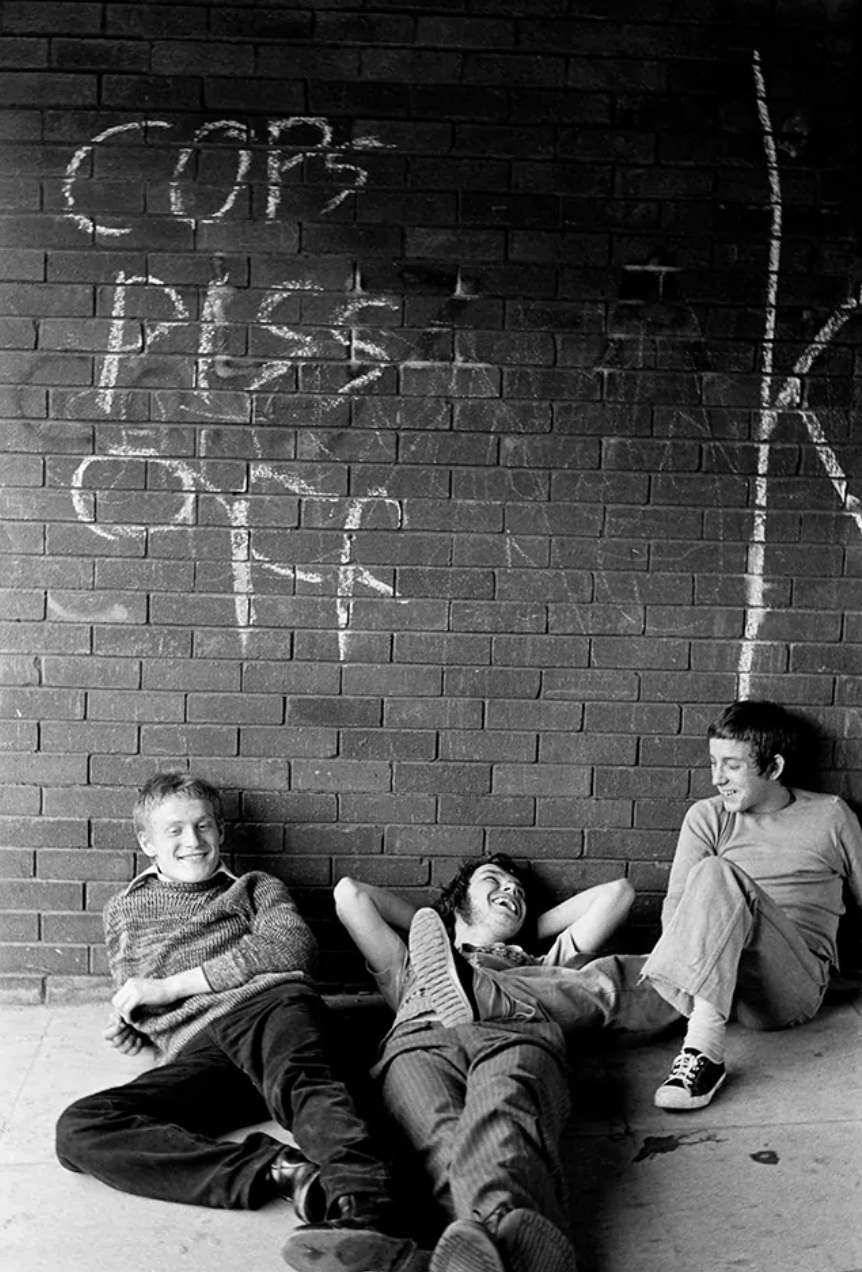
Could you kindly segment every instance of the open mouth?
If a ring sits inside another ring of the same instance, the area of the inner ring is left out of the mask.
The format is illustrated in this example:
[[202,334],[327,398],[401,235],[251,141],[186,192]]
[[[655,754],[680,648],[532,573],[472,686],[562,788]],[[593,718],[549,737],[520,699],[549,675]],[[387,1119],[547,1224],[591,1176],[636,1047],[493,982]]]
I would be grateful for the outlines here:
[[516,918],[520,918],[520,906],[514,899],[507,895],[500,895],[492,898],[492,903],[498,907],[505,910]]

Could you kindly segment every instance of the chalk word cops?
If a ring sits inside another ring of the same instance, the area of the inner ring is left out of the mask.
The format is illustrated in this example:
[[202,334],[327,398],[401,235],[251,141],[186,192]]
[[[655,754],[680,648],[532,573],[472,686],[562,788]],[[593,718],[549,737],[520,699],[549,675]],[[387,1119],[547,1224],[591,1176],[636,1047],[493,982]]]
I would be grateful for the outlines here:
[[[246,124],[235,120],[217,120],[201,125],[188,144],[180,146],[169,180],[169,200],[171,215],[187,223],[219,221],[228,215],[252,175],[254,137]],[[368,180],[367,168],[345,158],[348,152],[385,148],[383,143],[372,135],[344,144],[335,144],[332,125],[322,117],[296,116],[268,121],[264,150],[267,193],[265,215],[267,220],[277,220],[281,211],[285,173],[309,160],[321,162],[323,174],[337,187],[336,192],[319,210],[324,216],[340,205],[351,193],[364,187]],[[118,238],[130,233],[132,227],[104,223],[78,209],[79,176],[95,147],[127,133],[144,140],[147,130],[172,129],[172,124],[162,120],[144,120],[113,126],[99,133],[76,151],[66,168],[63,189],[65,213],[84,233],[109,238]],[[224,195],[222,203],[205,216],[191,215],[188,209],[188,186],[190,162],[202,144],[220,139],[236,144],[236,164],[229,189]]]

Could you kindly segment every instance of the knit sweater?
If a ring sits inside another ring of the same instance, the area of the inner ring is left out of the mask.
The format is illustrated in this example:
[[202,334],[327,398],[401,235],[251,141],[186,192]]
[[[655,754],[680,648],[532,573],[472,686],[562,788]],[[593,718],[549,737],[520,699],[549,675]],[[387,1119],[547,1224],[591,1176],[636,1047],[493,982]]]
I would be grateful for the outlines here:
[[201,967],[212,992],[195,994],[162,1008],[143,1008],[134,1019],[134,1027],[155,1045],[163,1061],[171,1058],[212,1021],[263,990],[287,981],[310,980],[317,954],[317,943],[295,906],[286,887],[274,877],[255,870],[236,878],[223,869],[201,884],[167,880],[149,869],[107,902],[104,913],[107,948],[112,977],[119,988],[130,977],[162,978]]

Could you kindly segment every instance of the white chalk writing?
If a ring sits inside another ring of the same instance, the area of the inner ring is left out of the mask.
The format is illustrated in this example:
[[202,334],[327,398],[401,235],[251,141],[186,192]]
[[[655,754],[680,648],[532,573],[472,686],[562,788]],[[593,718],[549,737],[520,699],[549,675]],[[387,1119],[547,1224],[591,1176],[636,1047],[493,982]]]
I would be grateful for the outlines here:
[[794,411],[803,421],[817,455],[835,491],[841,506],[862,532],[862,503],[849,493],[846,475],[815,412],[801,404],[802,379],[827,349],[839,331],[861,309],[862,293],[850,298],[833,313],[794,364],[791,373],[780,386],[775,383],[774,352],[782,240],[783,206],[778,160],[759,51],[753,53],[755,94],[768,175],[770,208],[769,248],[757,435],[757,468],[753,526],[748,550],[745,624],[737,668],[738,696],[749,697],[757,644],[767,614],[766,550],[769,498],[769,470],[771,445],[781,412]]
[[[172,216],[187,223],[223,220],[234,207],[243,188],[248,185],[254,174],[255,139],[248,126],[237,120],[226,119],[207,122],[197,130],[189,143],[180,147],[172,169],[166,176],[169,190],[169,204]],[[322,203],[319,214],[324,215],[334,210],[354,191],[363,188],[368,182],[368,169],[345,157],[352,152],[384,147],[384,143],[372,136],[355,142],[335,143],[333,126],[322,117],[297,116],[267,121],[266,141],[257,147],[264,152],[267,189],[266,218],[271,221],[279,218],[283,196],[283,177],[291,169],[310,161],[320,164],[322,174],[335,179],[336,193]],[[192,215],[187,206],[184,183],[191,160],[203,143],[220,138],[239,143],[232,182],[220,205],[207,215]],[[62,187],[65,215],[85,233],[113,237],[129,234],[132,227],[98,220],[80,209],[81,173],[97,146],[126,134],[136,134],[141,140],[148,129],[172,129],[171,123],[158,119],[131,122],[104,129],[76,151],[66,168]],[[287,144],[295,129],[301,135],[310,133],[316,138],[312,143]]]

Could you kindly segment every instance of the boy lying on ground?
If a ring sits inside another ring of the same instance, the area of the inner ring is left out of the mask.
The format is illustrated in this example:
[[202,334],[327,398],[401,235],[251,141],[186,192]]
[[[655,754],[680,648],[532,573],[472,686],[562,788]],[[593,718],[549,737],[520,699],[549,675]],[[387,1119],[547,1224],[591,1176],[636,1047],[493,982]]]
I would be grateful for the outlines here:
[[[343,1084],[332,1076],[322,1045],[326,1009],[311,979],[317,944],[281,881],[259,871],[234,877],[221,862],[223,819],[219,793],[205,781],[184,774],[162,772],[146,783],[133,810],[137,838],[153,864],[106,904],[105,917],[108,955],[117,990],[106,1040],[130,1054],[151,1043],[163,1063],[127,1084],[80,1099],[63,1113],[57,1127],[57,1155],[67,1169],[87,1173],[117,1189],[140,1196],[213,1207],[255,1208],[280,1195],[293,1200],[304,1223],[288,1242],[284,1256],[295,1269],[319,1272],[406,1272],[425,1265],[413,1242],[394,1234],[388,1170]],[[269,1117],[292,1131],[301,1152],[261,1132],[236,1144],[216,1137]]]
[[422,1164],[447,1225],[432,1255],[430,1272],[575,1272],[575,1255],[569,1239],[565,1188],[558,1147],[569,1109],[567,1057],[563,1031],[533,988],[547,984],[565,1009],[566,1031],[599,1024],[640,1029],[658,1028],[679,1016],[649,986],[636,984],[644,958],[600,958],[577,970],[553,962],[596,960],[595,949],[624,918],[632,901],[631,887],[621,881],[590,890],[538,918],[539,933],[556,938],[547,963],[511,944],[527,920],[526,894],[516,866],[499,855],[467,862],[438,903],[451,922],[457,953],[438,911],[420,910],[387,890],[344,877],[335,888],[336,909],[396,1015],[376,1069],[384,1104],[409,1151]]

